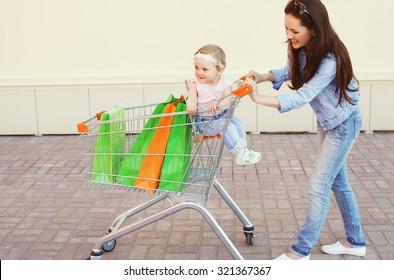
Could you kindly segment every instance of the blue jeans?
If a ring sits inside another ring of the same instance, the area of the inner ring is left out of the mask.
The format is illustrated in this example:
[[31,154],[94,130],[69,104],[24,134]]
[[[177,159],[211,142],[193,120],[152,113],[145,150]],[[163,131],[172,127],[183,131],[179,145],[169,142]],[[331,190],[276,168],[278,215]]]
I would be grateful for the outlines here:
[[309,192],[309,205],[307,215],[303,226],[298,233],[298,241],[291,248],[294,253],[303,256],[309,255],[313,247],[317,242],[322,228],[325,224],[329,209],[330,195],[332,190],[337,203],[339,207],[344,224],[348,244],[355,247],[365,246],[365,238],[362,232],[359,209],[352,189],[348,180],[347,167],[347,157],[361,129],[362,119],[360,110],[358,107],[348,119],[338,126],[331,130],[325,131],[318,125],[318,134],[320,142],[320,154],[317,160],[314,173],[310,179]]
[[[234,116],[231,120],[228,120],[228,113],[226,109],[225,111],[213,116],[212,120],[209,124],[210,117],[196,115],[194,119],[197,128],[200,133],[203,133],[206,127],[205,136],[212,136],[216,135],[221,134],[223,137],[223,142],[229,151],[236,153],[235,148],[239,146],[240,147],[246,147],[246,132],[244,127],[240,119]],[[223,133],[225,126],[227,122],[229,122],[226,130],[224,136]]]

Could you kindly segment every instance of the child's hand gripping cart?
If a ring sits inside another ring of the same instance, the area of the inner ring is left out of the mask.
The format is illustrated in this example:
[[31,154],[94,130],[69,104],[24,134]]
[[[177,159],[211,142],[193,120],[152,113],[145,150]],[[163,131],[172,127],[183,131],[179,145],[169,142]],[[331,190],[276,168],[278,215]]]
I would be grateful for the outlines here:
[[[91,252],[89,259],[101,259],[104,253],[111,251],[115,248],[117,239],[127,234],[137,230],[185,209],[195,209],[205,219],[234,259],[243,259],[240,253],[205,206],[213,186],[243,224],[243,228],[247,244],[252,246],[254,237],[254,227],[216,178],[216,173],[219,165],[223,147],[223,137],[226,127],[216,138],[197,131],[196,124],[187,112],[183,99],[172,99],[163,103],[127,108],[116,107],[110,110],[79,124],[78,129],[81,134],[84,147],[83,157],[88,184],[97,187],[138,192],[156,193],[154,197],[139,205],[123,213],[115,219],[105,235],[97,242]],[[226,125],[230,122],[240,97],[251,92],[251,86],[238,83],[233,88],[233,94],[228,97],[231,101],[227,110]],[[152,215],[127,225],[123,225],[127,219],[164,200],[170,202],[168,207]],[[212,124],[215,120],[210,118],[208,125]],[[175,106],[176,110],[166,110]]]

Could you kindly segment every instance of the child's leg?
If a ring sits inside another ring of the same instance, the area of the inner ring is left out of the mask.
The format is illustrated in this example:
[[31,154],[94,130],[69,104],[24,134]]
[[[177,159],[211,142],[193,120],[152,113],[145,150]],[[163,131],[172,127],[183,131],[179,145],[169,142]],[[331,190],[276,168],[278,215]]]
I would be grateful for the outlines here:
[[245,140],[246,143],[246,132],[243,124],[241,120],[238,118],[234,116],[232,120],[232,124],[233,122],[235,126],[236,126],[238,134],[241,139]]
[[224,144],[230,152],[234,155],[236,155],[240,150],[245,148],[244,140],[239,136],[238,127],[232,122],[230,122],[227,127],[226,130],[225,134],[223,138],[223,142]]
[[250,164],[254,164],[260,161],[261,157],[261,154],[248,149],[246,143],[246,133],[241,123],[240,123],[237,118],[236,122],[232,122],[228,125],[223,141],[226,146],[230,152],[234,155],[234,159],[237,164],[241,165]]
[[242,148],[246,148],[247,144],[246,143],[246,132],[240,119],[234,116],[231,121],[227,128],[224,139],[224,143],[226,146],[230,151],[234,149],[234,147]]

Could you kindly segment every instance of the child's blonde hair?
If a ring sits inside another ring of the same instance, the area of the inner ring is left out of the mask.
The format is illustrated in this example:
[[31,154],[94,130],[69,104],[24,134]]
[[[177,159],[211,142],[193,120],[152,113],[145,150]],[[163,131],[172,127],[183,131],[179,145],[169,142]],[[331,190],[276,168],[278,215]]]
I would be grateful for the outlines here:
[[216,61],[217,62],[215,66],[220,70],[224,70],[226,66],[226,60],[225,53],[222,48],[221,48],[217,45],[211,44],[207,44],[200,48],[195,54],[195,55],[199,53],[204,54],[206,54],[212,56]]

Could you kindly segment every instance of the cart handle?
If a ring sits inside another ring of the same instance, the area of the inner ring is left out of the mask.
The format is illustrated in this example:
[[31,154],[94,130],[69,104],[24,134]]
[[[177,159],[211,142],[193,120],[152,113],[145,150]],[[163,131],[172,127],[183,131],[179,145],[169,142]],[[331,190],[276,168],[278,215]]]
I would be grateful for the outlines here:
[[[87,125],[85,124],[87,121],[83,122],[81,122],[77,124],[77,129],[79,133],[88,133],[89,131],[89,129]],[[104,109],[103,111],[99,111],[101,112],[96,113],[96,117],[98,121],[101,120],[102,114],[106,112]]]
[[[249,78],[245,75],[241,77],[240,80],[244,81],[247,79],[245,78]],[[253,80],[255,80],[255,77],[253,76],[248,77]]]
[[[241,87],[233,89],[232,92],[232,94],[236,95],[237,97],[241,98],[247,94],[249,94],[253,90],[251,85],[247,84],[243,84]],[[239,80],[245,81],[247,77],[246,75],[242,77]],[[254,77],[252,76],[249,78],[254,79]],[[234,83],[237,84],[237,82]]]
[[89,130],[87,126],[84,122],[81,122],[77,124],[77,129],[79,133],[87,133]]
[[96,112],[96,116],[97,120],[101,120],[101,118],[102,114],[106,112],[104,109],[103,111],[101,111],[97,113]]

